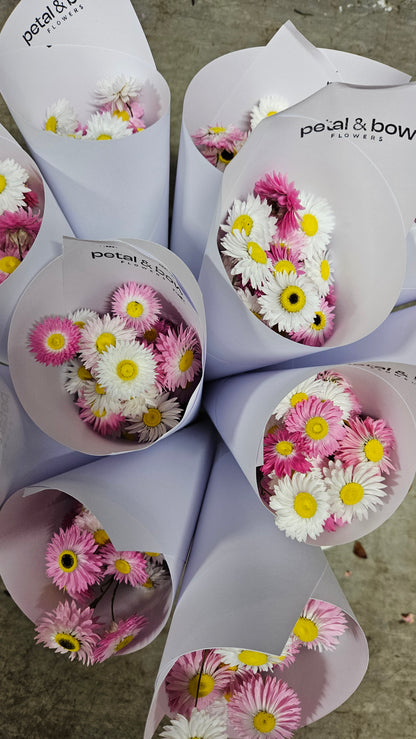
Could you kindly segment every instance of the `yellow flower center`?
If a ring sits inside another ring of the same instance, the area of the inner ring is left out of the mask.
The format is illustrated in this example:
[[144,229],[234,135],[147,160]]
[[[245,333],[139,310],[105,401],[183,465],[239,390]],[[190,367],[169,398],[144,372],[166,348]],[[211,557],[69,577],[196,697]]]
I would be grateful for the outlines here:
[[134,361],[130,360],[122,360],[117,364],[116,372],[119,378],[124,381],[131,381],[137,376],[139,369],[137,365]]
[[258,732],[266,734],[270,732],[274,729],[276,722],[274,715],[268,712],[264,711],[259,711],[253,718],[253,726]]
[[270,110],[267,114],[267,117],[269,117],[276,114],[278,112],[276,111],[271,110],[271,112]]
[[62,349],[65,345],[66,341],[64,336],[60,333],[54,333],[49,335],[46,341],[48,348],[54,351],[58,351]]
[[359,483],[351,482],[344,485],[341,489],[339,494],[341,499],[344,504],[349,505],[353,505],[359,502],[362,498],[364,494],[364,489]]
[[97,529],[93,534],[95,543],[99,546],[103,546],[110,541],[110,539],[107,533],[104,529]]
[[62,632],[58,632],[60,633],[55,634],[54,639],[56,643],[66,650],[71,652],[75,652],[79,651],[81,645],[79,641],[73,635]]
[[60,553],[58,561],[59,567],[65,572],[72,572],[76,569],[77,565],[77,557],[75,553],[71,550],[65,550]]
[[330,266],[328,260],[324,259],[325,260],[322,260],[320,268],[321,278],[326,281],[329,279],[330,273]]
[[95,392],[100,395],[105,395],[107,390],[98,383],[96,383],[95,388]]
[[314,440],[319,440],[324,438],[328,433],[329,428],[327,421],[323,418],[319,416],[315,416],[310,418],[307,422],[305,426],[305,432],[308,437]]
[[193,354],[192,350],[187,350],[182,356],[179,362],[179,369],[181,372],[185,372],[191,367],[193,360],[194,355]]
[[297,638],[304,642],[311,642],[315,640],[319,633],[318,629],[316,625],[313,621],[309,619],[304,617],[300,617],[296,623],[293,632]]
[[3,192],[7,185],[7,181],[5,177],[3,177],[5,176],[0,174],[0,193]]
[[306,393],[302,392],[298,392],[293,394],[290,399],[290,405],[294,408],[297,404],[297,403],[308,399],[308,395]]
[[133,635],[129,635],[123,638],[114,648],[114,651],[117,652],[124,648],[133,640],[134,636]]
[[131,570],[130,564],[125,560],[123,559],[119,559],[115,560],[114,565],[118,572],[122,573],[123,574],[129,574]]
[[[189,681],[188,686],[188,690],[190,694],[194,699],[207,696],[211,693],[215,685],[215,680],[211,675],[204,673],[200,676],[199,673],[192,677]],[[199,687],[197,686],[199,681]]]
[[85,322],[80,320],[78,321],[74,321],[74,325],[78,326],[81,329],[83,329],[85,325]]
[[144,337],[147,342],[153,342],[157,338],[158,334],[157,330],[154,328],[150,329],[144,333]]
[[146,551],[145,554],[150,557],[157,557],[161,554],[158,552],[150,552]]
[[93,410],[91,409],[92,414],[97,418],[103,418],[105,417],[107,412],[106,411],[105,409],[101,410],[101,411],[97,409],[95,410]]
[[379,462],[382,458],[384,453],[384,449],[382,444],[379,440],[375,439],[371,439],[364,445],[364,451],[366,456],[369,461],[374,462]]
[[310,324],[311,328],[318,331],[323,329],[325,327],[326,323],[326,318],[324,313],[320,311],[317,311],[315,315],[314,321]]
[[162,419],[161,413],[158,409],[154,408],[149,408],[143,415],[142,419],[145,425],[149,427],[155,427],[159,425]]
[[110,346],[116,346],[116,339],[114,335],[108,332],[104,332],[97,337],[96,342],[96,348],[99,353],[103,353]]
[[298,312],[304,308],[306,301],[306,296],[302,289],[297,286],[292,285],[283,289],[283,290],[280,296],[280,302],[283,308],[290,313],[294,312]]
[[105,140],[109,140],[113,138],[110,135],[106,134],[101,134],[95,139],[98,141]]
[[6,273],[10,274],[18,267],[20,263],[19,259],[13,256],[5,256],[0,259],[0,270]]
[[265,264],[267,263],[267,256],[265,252],[259,244],[255,242],[247,242],[247,251],[252,260],[256,262],[256,263]]
[[154,585],[153,581],[149,578],[143,583],[143,587],[150,589],[154,587]]
[[127,304],[126,309],[126,313],[131,317],[136,318],[141,316],[143,312],[143,305],[139,302],[135,301],[131,301]]
[[293,272],[295,273],[296,271],[294,266],[289,260],[281,259],[276,263],[274,267],[274,271],[278,273],[286,272],[289,273]]
[[77,371],[77,373],[78,377],[82,380],[89,380],[93,379],[91,374],[85,367],[81,365]]
[[222,133],[226,131],[226,128],[221,126],[214,126],[209,128],[209,131],[215,134],[217,134]]
[[50,116],[46,122],[45,126],[45,130],[48,131],[52,131],[50,132],[56,133],[57,125],[57,120],[55,116]]
[[241,232],[245,231],[246,235],[249,236],[252,229],[253,224],[253,220],[250,216],[246,214],[242,214],[235,219],[232,226],[232,231],[237,230]]
[[314,236],[318,230],[318,222],[316,217],[312,213],[308,213],[302,216],[300,225],[305,234],[310,237]]
[[113,117],[116,117],[126,122],[129,120],[129,116],[128,112],[124,110],[122,111],[117,110],[113,112]]
[[293,449],[293,445],[288,441],[281,441],[276,444],[275,448],[277,453],[283,456],[288,456],[292,453]]
[[253,651],[247,650],[243,650],[238,654],[239,661],[248,666],[258,666],[263,665],[267,663],[267,655],[264,653]]
[[310,493],[304,492],[299,492],[296,496],[294,500],[294,509],[297,514],[302,518],[311,518],[315,515],[317,508],[317,503],[314,497]]

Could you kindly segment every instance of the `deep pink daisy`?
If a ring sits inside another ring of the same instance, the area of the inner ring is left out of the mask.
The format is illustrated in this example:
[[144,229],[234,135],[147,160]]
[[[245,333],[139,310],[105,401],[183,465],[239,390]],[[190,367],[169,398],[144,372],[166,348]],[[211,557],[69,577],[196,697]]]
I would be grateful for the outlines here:
[[111,300],[111,308],[114,314],[125,320],[126,325],[134,328],[140,336],[146,331],[152,328],[159,318],[162,307],[161,303],[155,290],[149,286],[130,281],[119,287],[113,294]]
[[326,520],[324,524],[324,530],[330,532],[335,532],[339,528],[347,524],[347,522],[338,517],[334,514],[331,514]]
[[103,436],[120,437],[122,425],[125,420],[125,416],[120,413],[107,412],[106,410],[100,411],[99,410],[93,411],[92,409],[85,399],[82,393],[80,393],[76,402],[76,404],[80,409],[80,418],[86,423],[92,426],[92,428]]
[[24,193],[24,201],[28,208],[33,208],[37,206],[39,202],[39,200],[38,196],[34,190],[29,190],[28,192]]
[[97,632],[98,627],[91,608],[81,609],[72,601],[61,602],[52,612],[45,613],[39,620],[36,626],[37,637],[35,637],[36,642],[63,654],[68,654],[71,661],[76,658],[83,663],[88,665],[94,662],[93,650],[100,638]]
[[287,684],[273,676],[264,677],[259,673],[248,678],[241,687],[233,695],[228,706],[228,716],[230,724],[240,739],[261,739],[265,736],[269,739],[289,739],[300,725],[301,707],[297,694]]
[[147,623],[147,618],[137,614],[124,619],[120,619],[117,623],[113,622],[111,629],[102,637],[94,652],[94,657],[95,661],[102,662],[113,656],[123,653]]
[[256,182],[254,188],[254,194],[259,195],[262,199],[266,199],[278,221],[279,238],[285,239],[288,233],[299,228],[299,210],[303,209],[301,203],[299,191],[295,187],[293,182],[289,182],[286,174],[273,172],[271,173],[266,173],[265,176]]
[[274,272],[280,272],[284,271],[299,274],[304,274],[303,263],[299,258],[295,251],[293,251],[284,244],[284,242],[279,242],[276,244],[272,244],[266,254],[270,258]]
[[263,474],[267,475],[273,472],[279,477],[286,474],[290,475],[292,471],[307,472],[311,469],[311,464],[306,457],[305,445],[302,439],[294,436],[285,428],[268,434],[264,439],[264,463],[261,469]]
[[169,328],[167,333],[159,337],[156,343],[156,348],[160,355],[159,370],[160,368],[160,380],[165,388],[169,390],[174,390],[179,387],[184,388],[190,383],[200,374],[202,366],[201,355],[201,346],[195,330],[189,326],[185,328],[182,323],[176,332]]
[[290,338],[295,341],[310,346],[322,346],[332,334],[334,329],[335,314],[335,307],[330,305],[325,298],[321,298],[319,308],[316,312],[312,322],[298,330],[289,334]]
[[86,530],[80,530],[75,524],[65,530],[61,528],[58,533],[54,534],[47,547],[46,554],[46,573],[61,590],[67,588],[73,593],[85,591],[88,587],[101,579],[101,559],[97,552],[97,545],[91,532]]
[[38,215],[33,215],[31,209],[25,210],[24,208],[20,208],[14,212],[5,211],[0,216],[0,244],[2,248],[11,246],[17,248],[21,259],[23,258],[32,245],[39,231],[42,220]]
[[340,443],[338,456],[345,464],[354,466],[363,461],[370,462],[378,467],[379,471],[386,473],[395,468],[391,460],[391,454],[395,446],[395,438],[392,430],[383,419],[374,419],[367,416],[363,421],[359,417],[351,418],[344,437]]
[[28,345],[29,349],[35,356],[36,361],[43,364],[48,365],[58,366],[73,358],[77,352],[80,338],[80,329],[71,320],[57,316],[50,316],[39,321],[34,325],[30,332],[28,339]]
[[193,708],[196,704],[198,709],[204,709],[221,696],[229,684],[230,680],[230,672],[228,668],[222,665],[220,656],[213,650],[199,650],[181,656],[176,662],[166,677],[165,686],[171,712],[184,714],[188,719]]
[[117,582],[121,582],[133,586],[144,584],[147,580],[147,561],[145,557],[141,552],[129,551],[117,551],[110,542],[101,549],[102,559],[102,563],[105,568],[104,575],[112,575]]
[[344,613],[339,607],[323,601],[314,599],[309,599],[293,629],[293,635],[297,639],[305,646],[309,649],[317,649],[318,651],[333,650],[338,645],[339,638],[347,628],[347,621]]
[[342,422],[342,409],[329,400],[324,401],[314,396],[312,396],[306,400],[298,402],[295,407],[290,409],[287,415],[285,423],[287,430],[302,440],[308,453],[312,456],[326,456],[332,454],[337,450],[340,441],[346,433],[346,428]]

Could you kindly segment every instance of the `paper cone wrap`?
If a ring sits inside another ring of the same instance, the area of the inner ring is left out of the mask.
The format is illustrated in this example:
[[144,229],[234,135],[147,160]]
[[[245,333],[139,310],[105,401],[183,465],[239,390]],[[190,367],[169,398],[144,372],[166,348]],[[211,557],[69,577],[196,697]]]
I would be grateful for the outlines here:
[[362,414],[377,418],[383,418],[393,431],[397,443],[393,460],[397,469],[386,477],[386,497],[382,499],[383,504],[374,511],[370,511],[367,519],[359,520],[355,518],[352,522],[338,528],[334,532],[324,531],[315,539],[306,538],[308,544],[323,546],[346,543],[358,539],[374,530],[392,515],[407,494],[416,472],[413,450],[416,444],[416,368],[398,364],[391,365],[382,361],[372,364],[349,364],[278,370],[250,373],[209,383],[205,391],[204,404],[211,419],[256,493],[259,496],[256,471],[263,463],[263,441],[265,428],[274,410],[281,400],[300,383],[324,369],[334,370],[346,378],[362,405]]
[[262,511],[231,454],[221,444],[215,459],[201,513],[191,554],[163,654],[145,731],[144,739],[150,739],[164,714],[169,712],[164,683],[165,677],[179,656],[200,649],[233,647],[279,655],[309,597],[323,598],[345,611],[350,629],[341,636],[339,647],[333,652],[305,654],[298,667],[296,662],[279,673],[279,677],[297,690],[303,707],[301,725],[314,721],[333,710],[354,692],[366,671],[368,656],[366,639],[321,551],[289,540],[273,530],[273,524]]
[[[19,399],[32,420],[50,436],[73,449],[94,455],[110,454],[136,450],[145,447],[134,442],[101,436],[80,419],[75,403],[62,385],[61,368],[41,365],[28,350],[26,342],[31,326],[38,320],[48,315],[65,315],[81,307],[90,308],[100,313],[106,312],[110,295],[120,284],[133,280],[150,285],[161,295],[172,315],[194,328],[199,337],[202,350],[202,366],[204,366],[206,341],[204,309],[200,290],[191,272],[179,258],[160,245],[138,240],[101,242],[64,239],[64,255],[56,259],[41,272],[22,295],[12,319],[9,343],[9,356],[12,379]],[[189,400],[180,422],[160,438],[164,438],[193,420],[199,410],[203,372],[201,379]]]

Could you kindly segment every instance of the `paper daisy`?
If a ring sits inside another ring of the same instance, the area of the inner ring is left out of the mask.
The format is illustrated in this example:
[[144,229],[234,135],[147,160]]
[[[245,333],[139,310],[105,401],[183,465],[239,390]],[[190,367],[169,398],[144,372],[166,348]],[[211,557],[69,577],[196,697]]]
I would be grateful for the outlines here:
[[116,290],[111,299],[111,307],[114,314],[125,320],[126,325],[133,328],[141,335],[151,328],[158,320],[161,312],[162,306],[156,292],[150,286],[144,285],[132,281],[122,285]]
[[255,316],[261,320],[261,317],[259,311],[259,307],[258,298],[257,294],[253,294],[247,286],[245,289],[241,289],[237,288],[236,291],[237,294],[244,304]]
[[82,393],[85,403],[89,405],[93,413],[98,413],[98,415],[123,413],[122,402],[115,397],[108,394],[105,387],[103,387],[99,382],[86,382],[80,392]]
[[156,343],[156,347],[161,359],[159,369],[163,386],[172,391],[179,387],[186,388],[187,384],[193,382],[200,374],[202,367],[201,346],[195,330],[189,326],[185,328],[182,323],[178,330],[174,331],[169,328],[167,334],[160,336]]
[[6,211],[14,212],[20,207],[25,205],[24,194],[31,190],[26,185],[29,175],[27,171],[14,160],[8,157],[4,160],[0,161],[0,214]]
[[349,523],[355,518],[359,520],[367,519],[370,510],[374,510],[383,503],[382,499],[386,495],[384,479],[379,473],[377,466],[366,461],[353,466],[345,466],[338,458],[335,462],[330,461],[324,471],[324,482],[328,494],[331,513],[342,521]]
[[290,333],[290,338],[295,341],[310,346],[322,346],[333,333],[335,317],[334,315],[335,307],[328,304],[324,298],[321,298],[319,308],[316,312],[312,322],[296,331]]
[[136,333],[134,329],[127,327],[122,319],[118,317],[111,317],[108,313],[101,318],[99,316],[86,321],[82,330],[80,337],[79,347],[80,357],[85,366],[89,369],[93,371],[100,357],[107,351],[109,347],[115,347],[121,342],[134,342],[136,337]]
[[313,284],[303,275],[294,275],[290,272],[277,272],[274,277],[263,284],[262,289],[263,294],[259,296],[260,312],[269,326],[276,327],[281,331],[290,332],[297,331],[303,326],[312,322],[319,307],[319,297]]
[[67,588],[73,593],[85,591],[88,587],[101,579],[101,559],[97,552],[97,545],[90,531],[81,531],[77,526],[73,525],[65,530],[61,528],[58,533],[54,534],[47,547],[46,554],[46,573],[61,590]]
[[267,255],[270,260],[272,270],[277,273],[284,272],[295,274],[304,274],[304,267],[303,263],[298,257],[296,252],[292,253],[290,249],[283,243],[278,242],[277,244],[271,244],[267,253]]
[[152,349],[135,342],[127,342],[119,341],[116,346],[110,346],[101,356],[97,363],[95,371],[99,384],[105,388],[108,395],[120,400],[127,400],[131,397],[138,396],[151,390],[155,384],[157,366]]
[[285,476],[279,479],[274,488],[274,494],[270,497],[269,504],[270,509],[275,513],[275,525],[290,538],[304,541],[309,537],[314,540],[322,532],[324,523],[330,513],[327,493],[323,481],[314,475],[303,474],[296,472],[292,478]]
[[346,433],[346,428],[342,422],[342,410],[329,400],[323,401],[319,398],[313,396],[307,400],[297,403],[295,407],[288,412],[285,423],[288,431],[303,442],[306,453],[313,457],[330,455],[336,451],[340,441]]
[[342,441],[339,446],[339,458],[347,465],[354,465],[364,461],[371,463],[378,468],[380,472],[387,473],[395,468],[390,457],[395,446],[395,438],[392,430],[383,419],[374,419],[368,416],[363,420],[357,417],[349,421],[349,426]]
[[306,236],[310,245],[323,250],[329,242],[335,226],[335,218],[332,210],[328,202],[325,198],[316,196],[305,192],[300,192],[300,198],[303,210],[300,216],[300,228]]
[[147,619],[140,615],[134,615],[127,618],[112,623],[112,627],[101,639],[94,651],[94,660],[98,662],[102,662],[113,656],[119,655],[127,648],[136,637],[147,623]]
[[140,587],[150,594],[156,590],[171,583],[171,580],[169,575],[165,568],[159,564],[147,561],[147,579]]
[[99,433],[103,436],[107,436],[116,437],[120,436],[122,425],[125,420],[125,416],[121,413],[110,413],[105,410],[101,411],[93,411],[88,403],[86,402],[82,392],[78,396],[76,404],[80,409],[80,419],[91,426],[92,426],[93,430]]
[[44,614],[39,620],[36,626],[37,637],[35,638],[36,642],[63,654],[67,654],[71,661],[76,658],[83,663],[88,665],[93,663],[94,659],[93,654],[94,648],[100,639],[91,608],[81,609],[72,601],[60,603],[52,612]]
[[21,261],[19,257],[6,253],[0,251],[0,283],[9,277],[15,270],[20,265]]
[[147,580],[146,563],[146,559],[141,552],[127,551],[117,551],[110,542],[100,550],[102,555],[102,561],[105,575],[112,575],[117,582],[123,582],[132,586],[141,585]]
[[72,311],[67,317],[81,329],[83,329],[86,323],[93,320],[93,319],[100,318],[97,312],[87,308],[83,308]]
[[60,98],[53,104],[47,108],[43,128],[47,131],[64,136],[73,136],[79,126],[78,118],[70,102],[64,98]]
[[254,105],[250,112],[250,125],[252,130],[265,118],[272,116],[286,109],[289,105],[288,101],[280,95],[268,95],[262,97],[256,105]]
[[289,182],[286,174],[273,172],[267,173],[259,180],[255,183],[254,190],[254,194],[259,196],[267,201],[272,208],[272,212],[276,217],[278,221],[279,231],[280,238],[284,239],[292,230],[298,229],[300,216],[299,212],[304,207],[300,199],[299,192],[295,187],[293,182]]
[[131,423],[127,423],[126,430],[130,433],[137,434],[139,442],[143,443],[154,442],[169,430],[178,424],[182,413],[182,409],[176,398],[169,396],[169,393],[162,393],[158,397],[142,414],[140,420]]
[[136,78],[120,74],[110,79],[104,79],[97,82],[94,93],[98,105],[103,106],[109,104],[112,110],[117,110],[121,111],[127,106],[136,100],[141,90],[141,86]]
[[268,434],[264,440],[264,461],[261,469],[263,474],[267,475],[273,472],[279,477],[286,474],[290,475],[292,471],[296,471],[304,473],[310,471],[311,465],[306,456],[305,451],[305,446],[302,441],[296,438],[286,429],[279,429],[274,432]]
[[154,407],[158,403],[159,392],[156,385],[152,385],[149,389],[138,396],[133,396],[124,401],[123,399],[121,406],[123,415],[125,416],[128,422],[136,421],[137,422],[148,409]]
[[43,364],[48,365],[58,366],[73,358],[78,350],[80,338],[80,330],[69,319],[56,316],[50,316],[39,321],[32,327],[28,339],[28,348],[35,356],[36,361]]
[[221,150],[225,148],[232,148],[236,142],[241,141],[245,139],[246,134],[237,127],[231,124],[227,126],[220,125],[200,127],[192,136],[193,142],[198,147],[205,147],[212,149]]
[[245,235],[245,231],[240,231],[235,229],[224,236],[221,242],[221,252],[224,256],[228,256],[236,261],[231,269],[231,276],[240,275],[243,287],[249,282],[254,289],[261,287],[271,274],[271,264],[267,256],[268,242],[262,239],[255,240],[250,237]]
[[170,711],[174,713],[182,713],[188,717],[196,704],[198,709],[204,709],[221,696],[229,681],[229,669],[221,665],[221,658],[212,650],[200,650],[180,656],[166,677],[165,686],[168,698]]
[[326,251],[322,253],[313,250],[309,252],[307,250],[304,256],[304,270],[306,274],[316,286],[318,293],[321,297],[325,297],[329,291],[334,282],[334,277],[332,259],[330,252]]
[[282,651],[278,658],[277,667],[281,671],[288,667],[295,662],[296,656],[300,649],[300,645],[298,640],[291,635],[284,646]]
[[81,393],[85,386],[92,382],[95,384],[95,380],[89,370],[84,367],[80,360],[75,357],[67,361],[63,366],[64,377],[63,384],[66,391],[70,394],[76,394]]
[[305,250],[307,247],[307,239],[303,232],[297,229],[286,232],[284,239],[281,237],[278,229],[275,239],[276,246],[284,247],[288,250],[289,254],[299,259],[303,259]]
[[297,639],[305,646],[309,649],[314,649],[321,652],[326,650],[331,651],[336,647],[339,641],[339,637],[343,634],[347,627],[347,621],[344,612],[336,606],[326,602],[314,599],[310,599],[303,610],[301,615],[293,629],[293,635]]
[[200,710],[193,708],[188,719],[182,715],[178,715],[171,719],[170,724],[162,729],[160,735],[161,739],[227,739],[226,722],[220,717],[212,716],[208,711]]
[[230,725],[238,737],[246,739],[260,739],[264,737],[271,739],[288,739],[299,726],[301,714],[301,705],[296,693],[285,683],[272,676],[267,676],[264,680],[261,675],[254,675],[234,693],[229,703],[228,716]]
[[361,411],[361,405],[358,398],[347,383],[342,383],[338,381],[332,381],[329,379],[331,376],[343,378],[335,373],[328,372],[327,376],[323,373],[319,373],[314,381],[312,394],[322,400],[331,400],[335,405],[341,409],[342,413],[342,417],[344,421],[349,419],[351,415],[355,415]]
[[17,248],[20,259],[23,258],[31,247],[39,231],[42,221],[41,216],[33,214],[31,209],[18,208],[15,212],[5,211],[0,217],[0,244],[3,249],[13,247]]
[[267,243],[272,239],[276,229],[276,219],[271,216],[271,208],[266,201],[262,201],[259,196],[249,194],[246,201],[234,200],[232,205],[229,210],[225,222],[221,226],[222,230],[227,233],[237,231],[245,234],[245,236],[255,238],[257,234],[259,239]]
[[87,122],[85,135],[81,138],[85,140],[95,140],[99,141],[123,138],[132,134],[132,129],[129,127],[127,122],[120,118],[114,116],[108,111],[101,113],[94,113]]
[[89,531],[93,535],[96,546],[102,546],[110,542],[109,537],[99,521],[92,512],[85,508],[81,512],[74,517],[73,524],[80,529]]
[[219,654],[223,663],[231,667],[243,668],[251,672],[256,673],[259,671],[267,671],[272,669],[279,661],[279,656],[245,649],[228,648],[226,649],[216,649],[217,654]]
[[300,383],[289,393],[282,399],[273,411],[273,414],[278,421],[284,418],[285,415],[300,402],[318,394],[315,392],[317,385],[315,376],[308,378]]

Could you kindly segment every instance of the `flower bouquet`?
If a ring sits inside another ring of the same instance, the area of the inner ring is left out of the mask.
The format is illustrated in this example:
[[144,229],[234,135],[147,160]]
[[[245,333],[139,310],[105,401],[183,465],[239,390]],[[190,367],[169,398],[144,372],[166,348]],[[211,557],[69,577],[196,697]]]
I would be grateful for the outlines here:
[[366,639],[320,549],[311,550],[274,532],[270,522],[262,513],[230,453],[220,445],[210,478],[190,558],[164,650],[143,739],[150,739],[163,717],[168,716],[171,722],[157,735],[169,739],[192,735],[212,736],[216,739],[259,739],[262,735],[291,737],[297,728],[316,720],[333,710],[351,695],[359,684],[366,670],[368,655]]
[[210,416],[253,488],[272,515],[276,525],[287,537],[315,545],[332,545],[353,541],[378,527],[394,512],[408,492],[416,470],[411,450],[415,443],[416,393],[406,380],[407,365],[395,365],[395,373],[382,361],[375,365],[348,364],[246,374],[212,383],[206,392],[205,405]]
[[109,0],[91,0],[86,4],[73,0],[71,7],[59,3],[33,22],[32,2],[21,0],[0,33],[0,51],[3,56],[3,69],[7,69],[1,80],[2,92],[13,116],[41,170],[52,188],[60,205],[76,235],[82,238],[103,238],[132,235],[167,245],[169,172],[169,120],[170,94],[166,82],[156,69],[153,58],[139,22],[129,0],[120,0],[116,11]]
[[65,239],[63,255],[48,266],[31,284],[20,300],[13,317],[9,344],[11,374],[18,396],[30,416],[46,433],[72,448],[92,454],[104,454],[136,450],[146,447],[190,422],[198,410],[201,392],[205,352],[204,311],[200,292],[191,272],[177,257],[163,247],[147,242],[83,242]]
[[[157,636],[168,619],[187,553],[210,469],[214,447],[211,426],[206,422],[180,432],[160,446],[147,450],[138,458],[133,456],[102,459],[32,485],[11,495],[0,511],[0,569],[5,585],[18,606],[36,625],[36,640],[47,647],[88,664],[142,648]],[[157,473],[158,496],[148,494],[155,486],[155,469]]]

